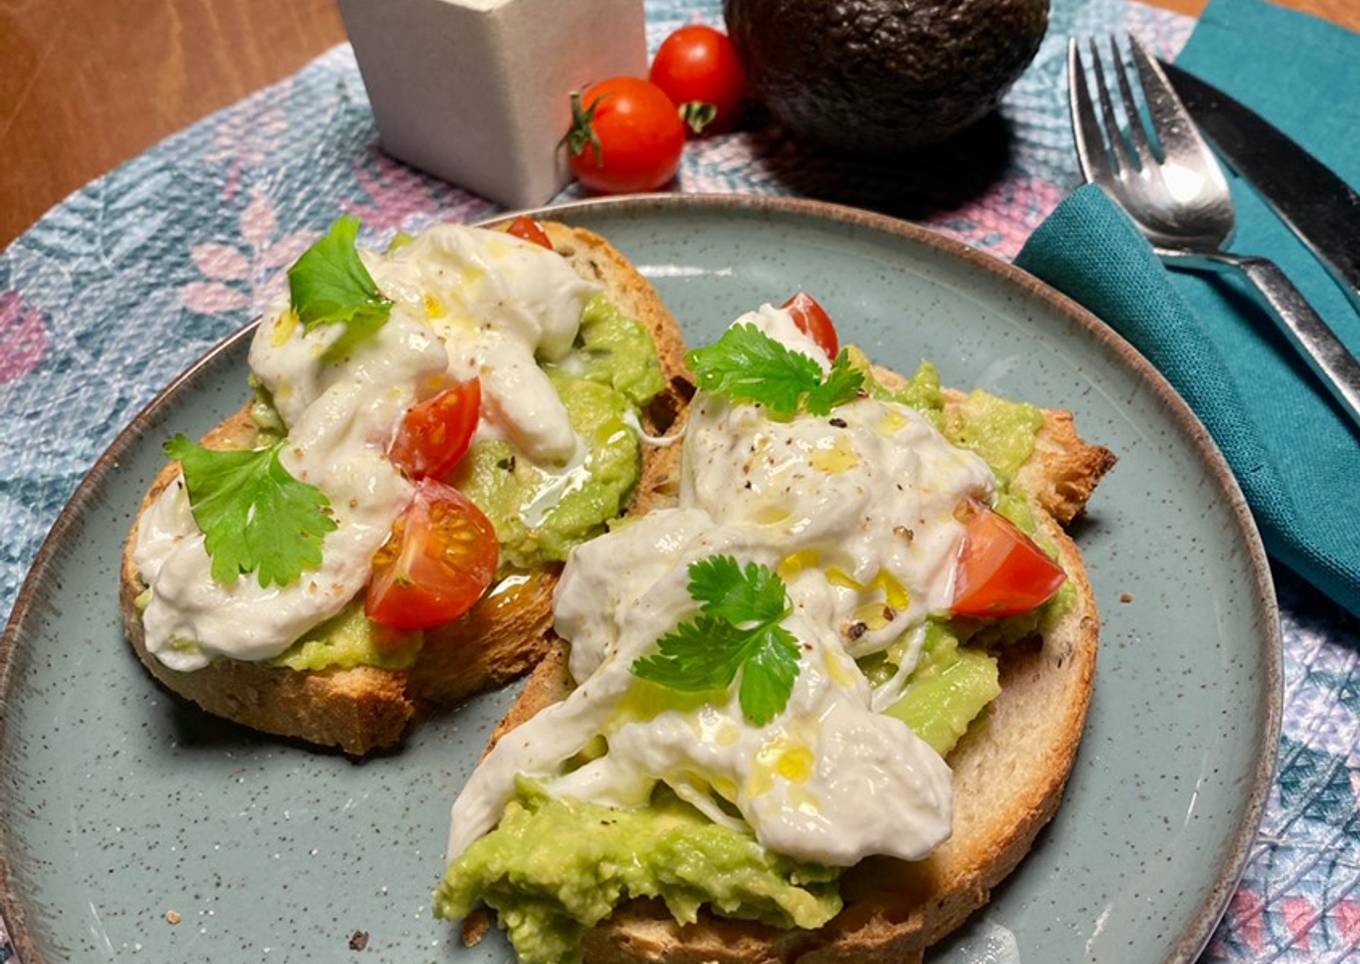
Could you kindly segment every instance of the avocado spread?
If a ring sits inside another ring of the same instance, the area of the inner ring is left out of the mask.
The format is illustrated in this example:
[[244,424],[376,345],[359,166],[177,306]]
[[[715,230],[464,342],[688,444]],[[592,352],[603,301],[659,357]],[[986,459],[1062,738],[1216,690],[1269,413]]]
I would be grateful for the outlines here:
[[547,562],[563,561],[571,549],[598,533],[626,507],[640,472],[640,442],[635,415],[664,385],[656,352],[649,333],[635,321],[620,313],[602,296],[595,297],[584,311],[576,349],[559,364],[544,366],[565,407],[574,430],[587,442],[584,460],[562,472],[548,472],[517,456],[505,440],[485,440],[474,445],[450,480],[493,521],[501,546],[500,573],[537,569]]
[[1000,692],[996,659],[981,650],[960,646],[959,638],[941,623],[930,622],[920,655],[901,698],[885,712],[903,721],[941,756],[948,754],[971,723]]
[[365,616],[363,599],[356,599],[347,605],[340,613],[309,631],[282,653],[267,661],[267,665],[299,670],[349,669],[362,664],[387,669],[404,669],[412,665],[423,643],[423,633],[419,631],[399,631],[373,623]]
[[552,964],[580,961],[583,933],[610,914],[616,905],[631,898],[659,898],[678,922],[691,923],[704,903],[721,915],[759,920],[780,927],[816,928],[829,920],[841,909],[836,870],[800,863],[765,850],[752,836],[716,824],[666,791],[660,791],[648,807],[636,810],[615,809],[569,799],[552,798],[538,785],[522,778],[517,781],[517,798],[509,804],[497,828],[474,843],[450,866],[433,899],[436,916],[457,920],[470,912],[479,898],[495,910],[523,964]]
[[1043,413],[1036,407],[1026,403],[1009,401],[979,389],[966,396],[960,404],[947,409],[938,369],[928,361],[922,362],[913,376],[898,388],[890,388],[875,379],[867,356],[855,346],[847,346],[850,362],[866,375],[866,385],[872,397],[904,404],[925,414],[951,443],[974,452],[986,461],[1004,488],[1008,481],[1033,452],[1035,435],[1043,424]]

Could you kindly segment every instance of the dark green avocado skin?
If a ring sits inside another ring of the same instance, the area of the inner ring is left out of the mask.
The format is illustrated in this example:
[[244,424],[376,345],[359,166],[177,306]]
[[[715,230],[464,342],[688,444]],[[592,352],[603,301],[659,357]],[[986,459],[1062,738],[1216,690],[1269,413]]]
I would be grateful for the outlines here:
[[781,122],[796,133],[850,151],[888,152],[943,140],[990,112],[1035,55],[1047,28],[1049,0],[724,0],[724,13],[729,34],[745,64],[751,85]]

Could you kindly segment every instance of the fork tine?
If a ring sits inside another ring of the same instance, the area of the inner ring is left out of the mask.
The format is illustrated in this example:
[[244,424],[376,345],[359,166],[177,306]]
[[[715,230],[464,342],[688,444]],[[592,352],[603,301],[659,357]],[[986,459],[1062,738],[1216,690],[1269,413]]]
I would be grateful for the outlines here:
[[1135,101],[1125,65],[1115,35],[1111,34],[1108,39],[1111,56],[1111,70],[1116,77],[1128,125],[1128,131],[1141,166],[1147,168],[1156,163],[1145,131],[1143,118]]
[[1130,34],[1128,38],[1132,60],[1139,75],[1155,132],[1167,156],[1179,153],[1199,152],[1212,170],[1223,180],[1221,169],[1163,72],[1136,37]]
[[1081,57],[1078,40],[1071,38],[1068,46],[1069,107],[1071,114],[1079,162],[1085,181],[1097,183],[1113,180],[1114,173],[1104,145],[1101,131],[1091,99],[1085,75],[1085,67]]
[[1099,49],[1094,38],[1090,38],[1088,42],[1094,70],[1096,88],[1107,138],[1110,148],[1121,174],[1133,170],[1133,162],[1120,130],[1107,83],[1104,76]]

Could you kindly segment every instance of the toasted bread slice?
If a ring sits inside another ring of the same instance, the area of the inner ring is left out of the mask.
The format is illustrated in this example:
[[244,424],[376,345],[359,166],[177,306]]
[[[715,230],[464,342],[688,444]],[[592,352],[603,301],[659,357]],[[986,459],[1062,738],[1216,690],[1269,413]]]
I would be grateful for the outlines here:
[[[633,901],[587,933],[584,958],[591,964],[662,962],[669,964],[908,964],[920,960],[923,950],[961,924],[1028,851],[1036,835],[1055,813],[1081,736],[1093,681],[1099,624],[1094,596],[1078,549],[1059,526],[1079,514],[1101,476],[1115,463],[1113,453],[1080,440],[1069,412],[1048,409],[1032,455],[1017,475],[1043,529],[1055,542],[1076,589],[1076,602],[1042,638],[1008,647],[1000,655],[1001,693],[948,756],[954,782],[953,836],[926,860],[912,863],[874,857],[852,868],[842,880],[843,911],[819,931],[789,930],[702,913],[696,924],[680,926],[657,901]],[[571,691],[566,645],[558,641],[528,681],[522,694],[492,735],[491,743]],[[480,911],[465,924],[464,940],[475,941],[487,926]],[[888,385],[900,384],[900,375],[877,369],[875,375]],[[963,393],[948,391],[945,405],[961,403]]]
[[[164,685],[208,711],[259,730],[361,754],[397,742],[414,716],[432,704],[447,704],[504,683],[530,670],[548,650],[552,594],[561,566],[548,567],[517,587],[485,599],[456,622],[426,632],[426,642],[413,668],[403,671],[367,667],[315,672],[276,668],[246,661],[220,660],[193,673],[171,670],[146,650],[142,619],[134,601],[145,589],[131,555],[138,529],[135,523],[125,545],[121,568],[120,601],[124,631],[144,665]],[[667,386],[642,415],[645,430],[662,435],[682,418],[693,391],[683,359],[685,348],[679,326],[647,281],[608,242],[591,231],[548,222],[544,226],[557,251],[567,257],[580,275],[602,283],[614,304],[649,329],[657,348]],[[672,449],[644,446],[642,473],[630,512],[645,511],[671,483],[676,455]],[[251,445],[256,434],[246,406],[207,434],[201,443],[210,448],[239,448]],[[143,500],[138,519],[179,473],[177,462],[161,470]]]

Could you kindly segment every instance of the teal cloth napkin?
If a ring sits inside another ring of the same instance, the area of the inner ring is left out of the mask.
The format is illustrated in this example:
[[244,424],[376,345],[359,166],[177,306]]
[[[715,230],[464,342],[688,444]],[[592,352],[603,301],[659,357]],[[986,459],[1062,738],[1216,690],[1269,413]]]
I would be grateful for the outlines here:
[[[1360,615],[1360,437],[1251,297],[1249,286],[1236,274],[1206,275],[1165,269],[1129,220],[1097,187],[1077,189],[1034,233],[1015,263],[1075,298],[1125,336],[1169,379],[1200,417],[1229,461],[1253,510],[1269,553],[1351,611]],[[1178,60],[1179,65],[1219,87],[1268,119],[1354,186],[1360,185],[1360,34],[1256,0],[1213,0]],[[1233,251],[1265,255],[1278,263],[1353,352],[1360,355],[1360,317],[1336,283],[1245,182],[1228,173],[1239,218]]]

